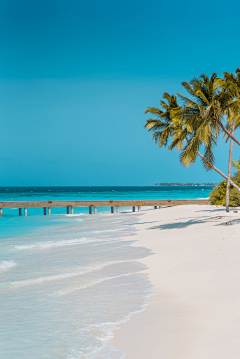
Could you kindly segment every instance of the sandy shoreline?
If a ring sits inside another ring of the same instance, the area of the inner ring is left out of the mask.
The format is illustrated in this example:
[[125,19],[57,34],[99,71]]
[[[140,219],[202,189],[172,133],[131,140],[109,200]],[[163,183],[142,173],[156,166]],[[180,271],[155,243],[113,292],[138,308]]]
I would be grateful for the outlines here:
[[137,227],[140,231],[137,236],[136,246],[140,245],[152,249],[155,254],[141,261],[149,267],[146,271],[153,286],[154,295],[148,298],[148,305],[144,311],[132,315],[129,321],[121,325],[120,330],[115,330],[114,338],[107,343],[125,352],[125,359],[189,359],[236,359],[240,357],[240,287],[239,283],[240,275],[240,223],[226,226],[221,224],[232,219],[240,218],[240,214],[233,214],[227,215],[223,209],[205,205],[189,205],[148,211],[144,212]]

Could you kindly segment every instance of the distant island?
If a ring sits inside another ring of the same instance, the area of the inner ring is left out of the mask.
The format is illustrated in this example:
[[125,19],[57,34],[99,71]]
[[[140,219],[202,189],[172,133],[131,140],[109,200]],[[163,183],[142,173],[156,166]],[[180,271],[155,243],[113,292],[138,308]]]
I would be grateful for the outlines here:
[[214,183],[157,183],[153,185],[156,186],[203,186],[214,187],[217,185]]

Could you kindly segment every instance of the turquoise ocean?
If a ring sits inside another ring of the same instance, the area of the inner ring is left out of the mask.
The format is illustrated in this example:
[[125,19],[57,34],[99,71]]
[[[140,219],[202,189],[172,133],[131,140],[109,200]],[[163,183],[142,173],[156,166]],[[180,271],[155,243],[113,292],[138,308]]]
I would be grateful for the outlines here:
[[[148,248],[132,246],[136,233],[135,224],[141,222],[142,212],[129,213],[129,208],[120,208],[120,214],[110,214],[110,208],[98,209],[98,214],[89,216],[87,208],[74,209],[74,214],[67,215],[65,208],[53,209],[51,216],[43,216],[43,209],[28,209],[28,216],[18,216],[18,209],[4,209],[0,222],[0,358],[9,359],[95,359],[118,359],[123,358],[124,353],[108,344],[108,339],[114,336],[114,331],[123,322],[129,319],[132,313],[144,310],[148,296],[152,294],[151,284],[143,271],[145,267],[137,260],[153,254]],[[203,186],[165,186],[151,186],[147,187],[0,187],[0,201],[23,200],[70,200],[187,199],[207,198],[212,188]]]

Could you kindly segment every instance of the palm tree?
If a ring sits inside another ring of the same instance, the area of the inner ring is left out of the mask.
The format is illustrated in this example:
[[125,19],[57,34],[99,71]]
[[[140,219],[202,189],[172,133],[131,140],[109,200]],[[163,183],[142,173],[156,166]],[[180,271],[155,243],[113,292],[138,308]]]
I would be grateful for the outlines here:
[[182,122],[191,134],[189,143],[184,148],[181,155],[181,160],[184,165],[189,165],[196,161],[197,152],[203,144],[205,148],[204,156],[208,161],[204,163],[204,167],[209,170],[214,162],[214,157],[212,149],[216,144],[217,139],[219,135],[219,128],[218,123],[214,120],[214,116],[222,121],[222,115],[221,106],[219,110],[219,101],[220,85],[216,74],[212,74],[211,78],[203,74],[198,78],[193,78],[190,83],[185,81],[182,84],[185,90],[190,94],[190,98],[179,94],[178,95],[183,102],[183,105],[176,110],[173,111],[173,121]]
[[[231,177],[232,163],[233,145],[233,140],[231,137],[230,145],[229,156],[228,173],[227,181],[226,192],[226,212],[229,212],[229,201],[230,185]],[[234,119],[232,125],[232,132],[230,132],[234,135],[236,119]]]
[[226,104],[225,102],[225,112],[227,112],[228,124],[225,129],[225,134],[229,136],[233,140],[237,143],[239,144],[239,141],[236,140],[233,133],[227,130],[232,127],[228,125],[233,123],[234,120],[235,124],[235,130],[240,124],[240,68],[236,68],[235,74],[226,72],[224,72],[224,80],[222,80],[222,86],[223,92],[224,94],[228,93],[228,99]]
[[[224,79],[222,83],[222,88],[223,98],[225,93],[229,94],[228,95],[229,99],[225,104],[225,113],[227,117],[228,121],[228,129],[232,128],[231,129],[231,133],[234,137],[236,122],[238,127],[240,123],[239,119],[240,115],[240,105],[239,101],[240,95],[240,72],[239,67],[236,71],[236,74],[224,72]],[[233,143],[233,138],[231,138],[230,145],[229,156],[228,171],[228,175],[226,191],[226,212],[229,212],[229,200],[230,184],[232,165]]]
[[[239,117],[240,111],[239,95],[240,91],[240,70],[237,68],[236,75],[224,73],[224,79],[219,79],[215,73],[210,77],[201,74],[200,78],[194,78],[190,83],[186,82],[182,83],[184,87],[191,96],[191,99],[185,96],[179,95],[184,101],[184,105],[177,111],[173,114],[173,118],[182,119],[190,129],[192,133],[192,140],[188,142],[181,156],[182,161],[188,165],[196,160],[194,153],[196,154],[198,149],[201,144],[205,144],[205,157],[207,160],[205,163],[205,169],[210,169],[214,162],[214,156],[211,148],[216,144],[217,138],[221,129],[231,138],[230,145],[228,173],[226,195],[226,211],[229,212],[229,196],[231,176],[231,170],[233,146],[233,141],[240,143],[234,136],[236,117],[238,120],[238,126],[240,123]],[[222,124],[226,118],[228,122],[226,127]],[[232,131],[227,130],[232,126]]]
[[[176,147],[181,152],[180,159],[185,166],[195,162],[197,155],[203,160],[204,167],[207,169],[213,169],[223,177],[227,179],[226,175],[213,165],[214,157],[212,151],[212,143],[216,144],[216,136],[213,134],[209,134],[209,138],[205,150],[205,157],[199,151],[201,144],[200,136],[196,136],[197,127],[195,122],[199,122],[198,117],[192,116],[197,120],[191,124],[185,121],[185,114],[177,102],[176,96],[164,93],[162,98],[168,101],[159,101],[163,110],[153,107],[148,107],[145,113],[149,113],[153,114],[155,118],[151,118],[147,120],[144,128],[148,128],[148,132],[153,132],[152,137],[160,147],[164,146],[171,150]],[[240,193],[240,188],[235,183],[231,181],[232,186],[236,188]],[[189,116],[192,109],[187,109]],[[197,137],[198,141],[195,141]],[[190,151],[186,151],[190,148]]]
[[234,113],[240,106],[236,102],[232,102],[233,85],[228,91],[220,91],[224,83],[224,80],[217,78],[217,74],[215,72],[210,78],[204,74],[197,78],[195,78],[189,82],[183,82],[182,84],[185,90],[190,94],[190,98],[177,94],[183,100],[183,105],[176,111],[174,110],[173,118],[181,121],[189,130],[193,134],[191,140],[182,153],[181,160],[188,165],[196,160],[196,152],[203,143],[205,146],[205,152],[204,156],[209,160],[205,165],[208,170],[214,162],[214,156],[212,150],[221,131],[223,130],[225,134],[232,138],[236,143],[240,145],[240,143],[227,128],[223,123],[226,118],[225,113],[229,105]]
[[144,128],[149,128],[148,132],[153,132],[152,138],[155,140],[155,143],[162,147],[162,146],[167,147],[169,139],[173,134],[176,129],[177,128],[172,126],[172,120],[171,113],[172,109],[178,108],[177,98],[175,95],[171,95],[165,92],[162,97],[168,101],[166,102],[160,99],[160,103],[163,110],[153,107],[148,107],[145,113],[150,113],[154,115],[157,119],[150,119],[146,121]]

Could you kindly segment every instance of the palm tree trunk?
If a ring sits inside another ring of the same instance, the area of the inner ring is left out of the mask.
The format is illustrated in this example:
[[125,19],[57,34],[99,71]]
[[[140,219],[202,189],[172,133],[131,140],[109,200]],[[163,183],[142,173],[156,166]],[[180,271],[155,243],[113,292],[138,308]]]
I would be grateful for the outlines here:
[[[231,175],[232,163],[233,145],[233,138],[231,138],[229,154],[228,174],[227,182],[226,193],[226,212],[229,212],[229,199],[230,185]],[[233,121],[232,127],[232,131],[231,132],[234,137],[235,126],[236,120],[235,118]]]
[[[214,170],[224,178],[227,180],[228,180],[228,177],[221,171],[213,165],[211,163],[211,168]],[[230,184],[239,192],[240,192],[240,188],[230,179]],[[206,159],[198,150],[197,152],[198,156],[204,160],[206,161]],[[189,143],[191,141],[186,137],[187,142]]]
[[240,141],[236,139],[232,133],[228,131],[224,125],[223,125],[221,121],[217,120],[216,120],[217,122],[226,134],[234,141],[240,146]]
[[[224,178],[227,180],[228,178],[226,175],[213,165],[212,164],[212,169],[214,170]],[[236,188],[237,191],[240,192],[240,188],[230,179],[230,184],[235,188]],[[197,154],[198,152],[199,157],[203,159],[204,160],[205,158],[198,150]]]

